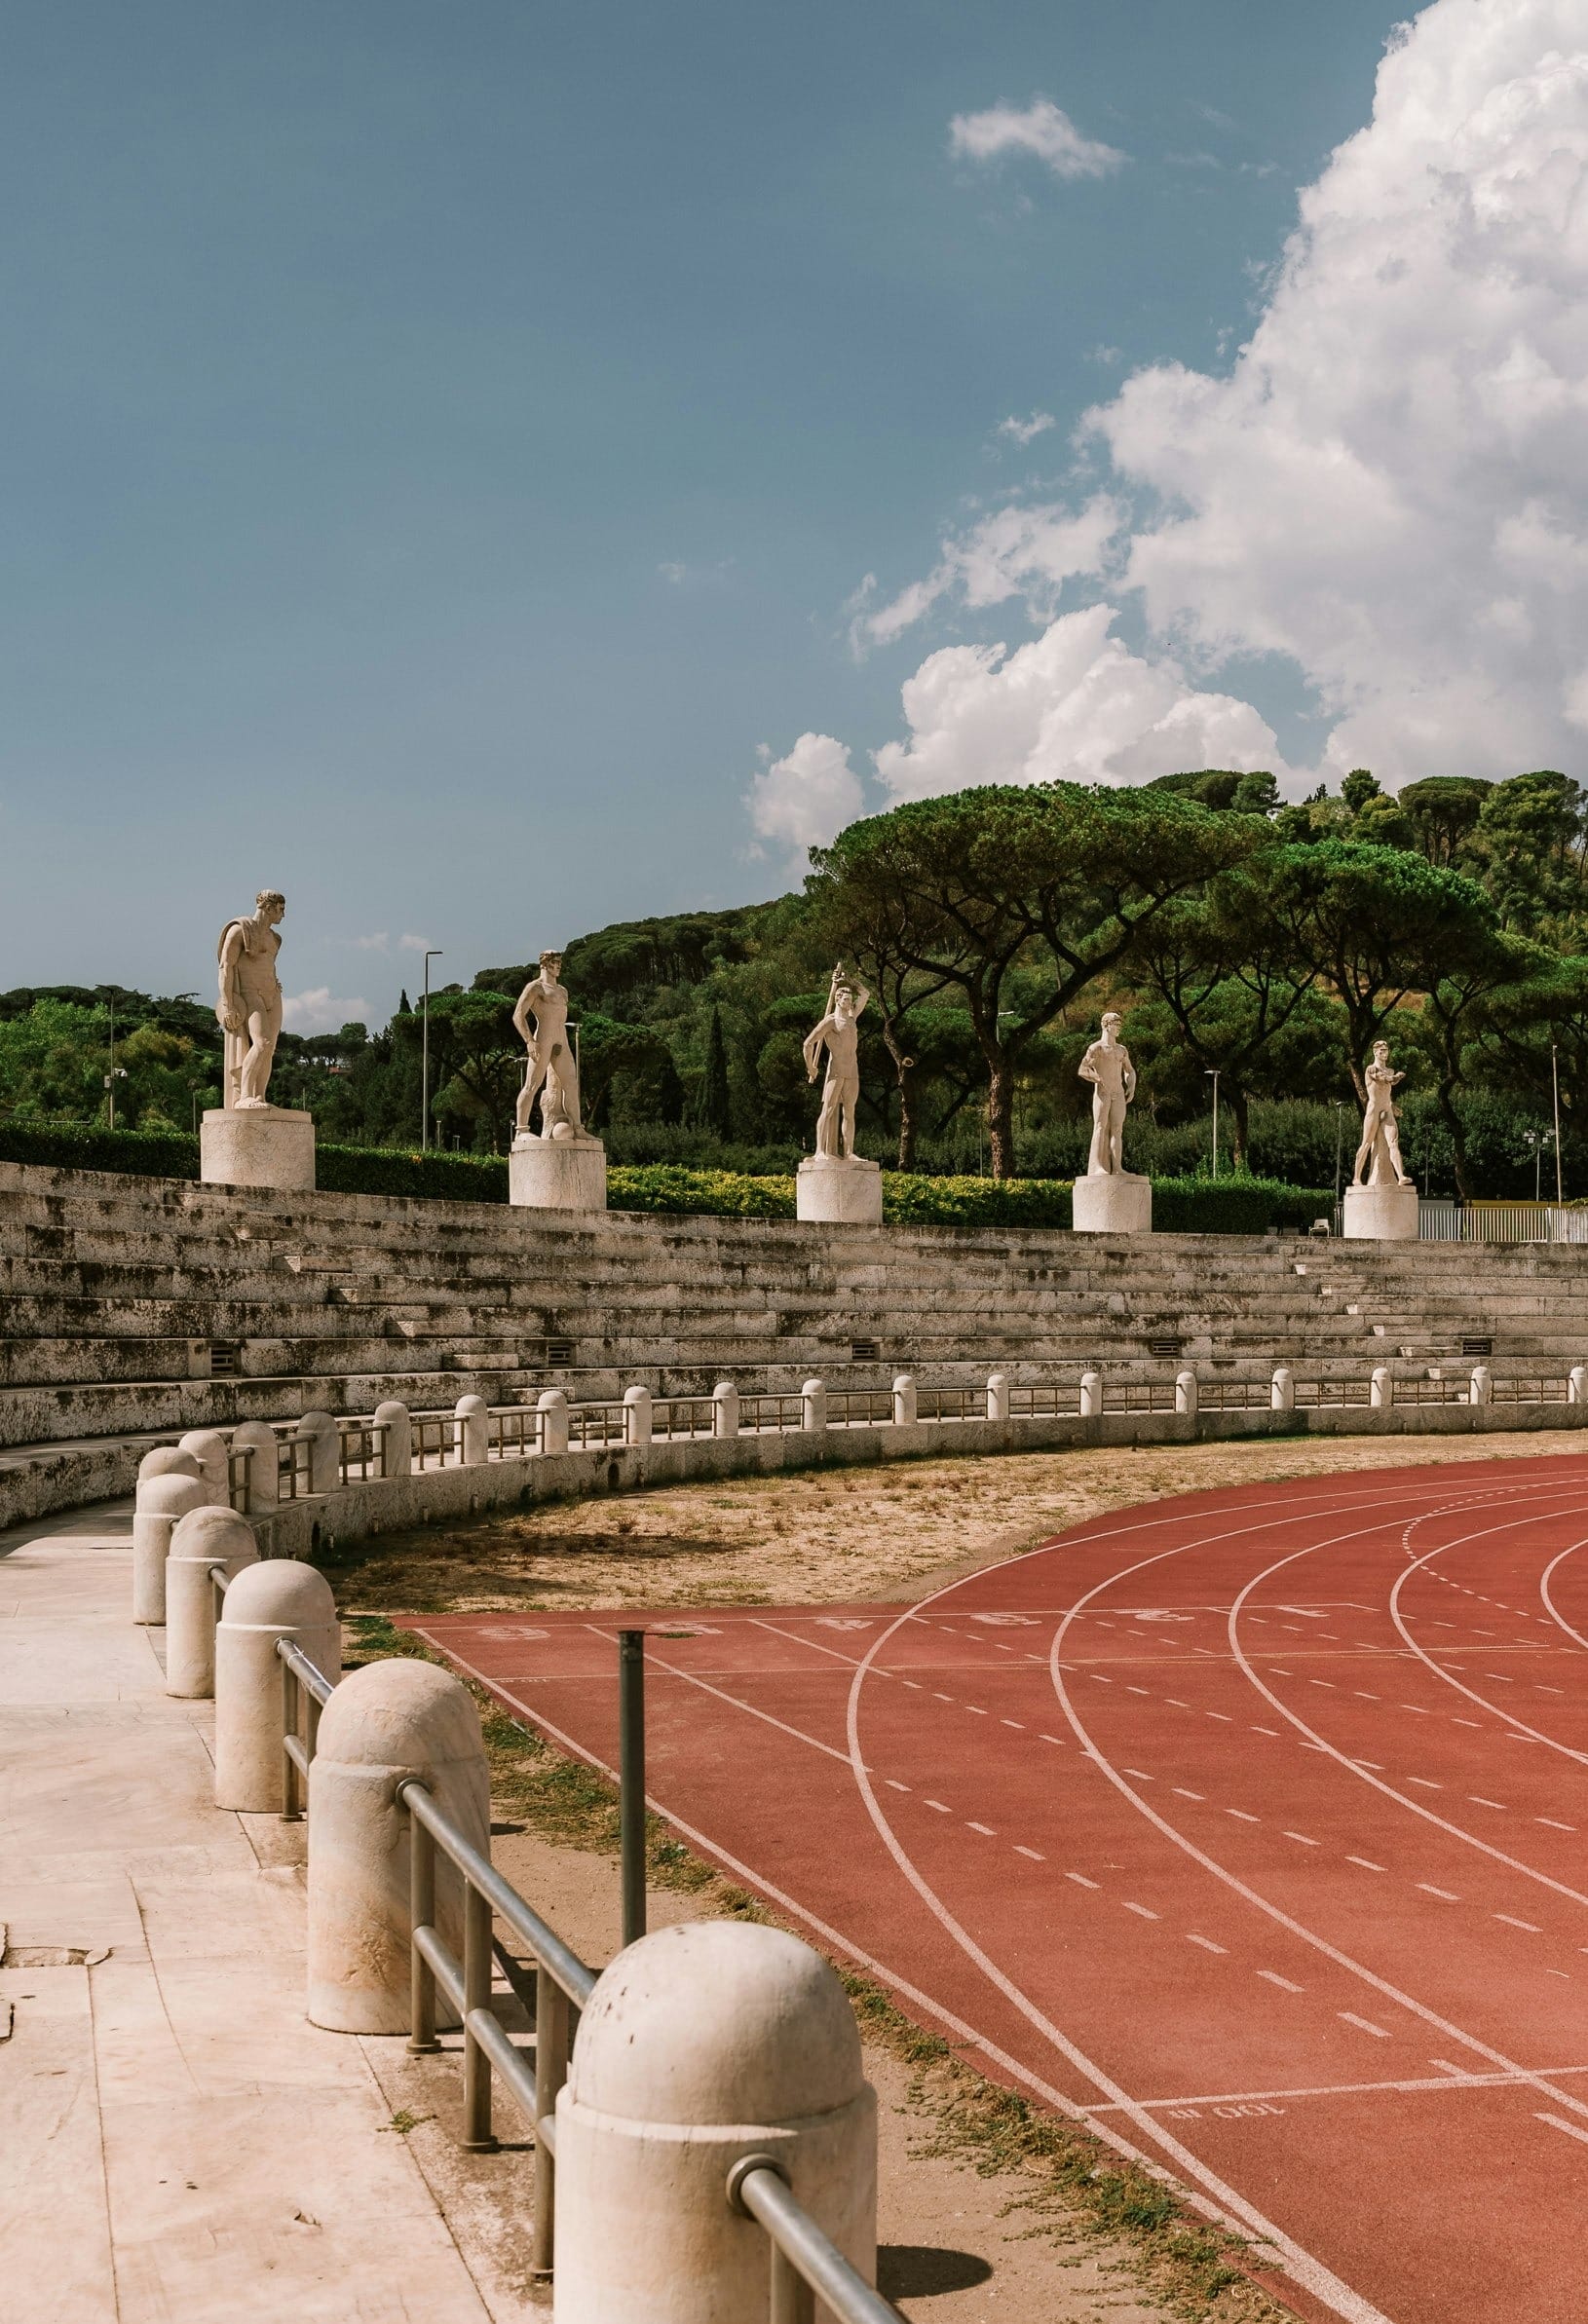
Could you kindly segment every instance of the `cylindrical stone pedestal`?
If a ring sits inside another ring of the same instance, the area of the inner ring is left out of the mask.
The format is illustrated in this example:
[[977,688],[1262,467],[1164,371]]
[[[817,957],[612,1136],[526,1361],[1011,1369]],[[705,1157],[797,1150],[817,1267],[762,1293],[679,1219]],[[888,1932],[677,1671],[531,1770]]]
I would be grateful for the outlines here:
[[229,1505],[230,1493],[229,1450],[226,1439],[215,1429],[199,1429],[186,1433],[181,1440],[179,1449],[193,1458],[209,1489],[211,1502],[216,1505]]
[[215,1807],[261,1814],[281,1814],[283,1807],[283,1667],[276,1647],[283,1638],[295,1643],[333,1684],[340,1676],[340,1630],[331,1587],[314,1568],[287,1558],[256,1562],[241,1571],[229,1586],[214,1639],[215,1746]]
[[132,1619],[135,1624],[160,1625],[167,1620],[167,1561],[174,1526],[184,1515],[208,1505],[209,1488],[200,1476],[173,1471],[149,1477],[137,1486],[132,1530]]
[[[422,1780],[478,1852],[489,1855],[489,1779],[477,1713],[461,1680],[428,1664],[394,1658],[372,1664],[343,1678],[322,1713],[309,1785],[308,1909],[308,2014],[311,2022],[332,2030],[370,2034],[405,2033],[410,2025],[410,1818],[397,1799],[397,1785],[407,1776]],[[463,1955],[461,1882],[438,1849],[435,1866],[435,1922],[455,1958]],[[457,2023],[438,1993],[436,2024]]]
[[1348,1186],[1343,1193],[1342,1238],[1387,1240],[1418,1239],[1419,1228],[1419,1198],[1416,1185],[1371,1184]]
[[881,1223],[883,1217],[883,1195],[880,1165],[859,1157],[847,1159],[809,1155],[799,1163],[796,1181],[796,1208],[798,1219],[818,1222]]
[[248,1521],[231,1509],[206,1505],[180,1518],[173,1531],[167,1565],[167,1636],[166,1692],[178,1698],[204,1700],[214,1692],[215,1601],[210,1567],[221,1566],[229,1578],[257,1559],[257,1542]]
[[315,1132],[310,1112],[269,1106],[205,1111],[201,1124],[201,1182],[284,1190],[309,1190],[315,1186]]
[[509,1155],[510,1205],[573,1212],[604,1212],[607,1206],[606,1155],[601,1141],[589,1138],[551,1139],[524,1136],[515,1140]]
[[1078,1177],[1073,1185],[1073,1226],[1075,1232],[1093,1233],[1146,1234],[1152,1232],[1152,1182],[1148,1177],[1121,1172]]
[[875,2281],[877,2101],[864,2077],[854,2016],[834,1970],[801,1940],[772,1928],[704,1921],[659,1930],[624,1949],[601,1976],[582,2017],[570,2070],[556,2106],[556,2320],[566,2324],[684,2324],[767,2316],[769,2247],[765,2230],[724,2199],[729,2170],[743,2157],[762,2153],[779,2164],[795,2196],[867,2281]]

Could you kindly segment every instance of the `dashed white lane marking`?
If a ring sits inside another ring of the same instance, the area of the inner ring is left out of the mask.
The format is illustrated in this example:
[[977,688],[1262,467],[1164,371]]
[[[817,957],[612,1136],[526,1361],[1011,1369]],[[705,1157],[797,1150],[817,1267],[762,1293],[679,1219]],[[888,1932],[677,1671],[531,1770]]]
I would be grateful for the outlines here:
[[1022,1722],[1004,1717],[1001,1719],[1001,1723],[1009,1728],[1024,1732],[1024,1727]]
[[1078,1872],[1068,1871],[1064,1877],[1090,1890],[1099,1890],[1100,1884]]
[[1347,1855],[1346,1860],[1362,1868],[1368,1869],[1377,1873],[1384,1873],[1388,1868],[1357,1855]]
[[1062,1748],[1069,1748],[1068,1739],[1060,1739],[1045,1733],[1040,1733],[1040,1740]]
[[907,1793],[911,1790],[910,1786],[895,1779],[884,1779],[889,1786],[902,1793]]
[[1316,1847],[1320,1845],[1319,1841],[1296,1831],[1286,1829],[1282,1835],[1288,1839],[1309,1847]]
[[974,1820],[967,1819],[967,1828],[986,1836],[997,1836],[993,1828]]
[[1449,1892],[1425,1882],[1418,1882],[1417,1886],[1419,1890],[1442,1900],[1451,1901],[1460,1901],[1459,1895],[1455,1893]]
[[1544,1817],[1535,1817],[1533,1820],[1550,1828],[1569,1833],[1574,1833],[1577,1827]]
[[1290,1993],[1297,1994],[1304,1992],[1304,1988],[1280,1974],[1269,1969],[1260,1968],[1255,1972],[1258,1976]]
[[1503,1913],[1495,1912],[1493,1917],[1499,1921],[1520,1930],[1531,1933],[1543,1933],[1537,1925],[1530,1924],[1516,1917]]
[[1588,2130],[1552,2113],[1539,2111],[1534,2118],[1582,2143],[1588,2144]]
[[1154,1779],[1143,1771],[1126,1768],[1125,1772],[1137,1780],[1152,1782]]
[[1228,1949],[1208,1938],[1195,1932],[1186,1932],[1188,1941],[1213,1954],[1224,1956],[1228,1956]]
[[1204,1796],[1181,1786],[1174,1786],[1173,1788],[1177,1796],[1199,1803],[1203,1802]]
[[989,1715],[987,1711],[980,1706],[969,1705],[962,1706],[974,1715]]
[[1161,1917],[1157,1913],[1137,1902],[1121,1899],[1124,1909],[1150,1921],[1156,1921]]
[[951,1814],[952,1810],[944,1804],[932,1799],[926,1799],[925,1803],[928,1808],[938,1813]]
[[1496,1802],[1479,1795],[1467,1795],[1472,1804],[1478,1804],[1496,1811],[1505,1812],[1505,1803]]
[[1392,2038],[1388,2030],[1382,2028],[1353,2012],[1342,2010],[1337,2012],[1341,2020],[1353,2026],[1377,2039],[1387,2040]]
[[1046,1860],[1041,1853],[1021,1844],[1014,1844],[1014,1852],[1019,1854],[1037,1862],[1042,1862]]
[[1227,1714],[1214,1710],[1210,1710],[1205,1714],[1211,1719],[1225,1723],[1233,1723],[1230,1714]]
[[1408,1775],[1404,1780],[1411,1784],[1436,1791],[1445,1788],[1441,1783],[1433,1780]]
[[1250,1730],[1274,1739],[1280,1739],[1280,1732],[1267,1727],[1254,1724]]
[[1250,1823],[1255,1824],[1261,1823],[1261,1818],[1251,1813],[1231,1808],[1228,1808],[1223,1811],[1231,1818]]

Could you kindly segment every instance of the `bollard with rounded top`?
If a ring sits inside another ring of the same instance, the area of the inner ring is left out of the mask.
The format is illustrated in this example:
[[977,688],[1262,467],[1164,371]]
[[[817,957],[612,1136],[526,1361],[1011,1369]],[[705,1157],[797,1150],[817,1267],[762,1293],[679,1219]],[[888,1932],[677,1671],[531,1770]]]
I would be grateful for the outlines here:
[[[410,1893],[411,1818],[397,1797],[399,1782],[420,1780],[479,1854],[489,1855],[489,1780],[477,1711],[462,1680],[426,1663],[395,1658],[368,1665],[342,1679],[322,1711],[309,1781],[308,1901],[308,2015],[312,2023],[334,2031],[395,2035],[410,2030]],[[460,1962],[464,1948],[461,1881],[438,1848],[435,1863],[435,1922],[442,1941]],[[437,1990],[436,2026],[456,2026],[456,2016]]]
[[650,1391],[642,1384],[633,1384],[624,1393],[624,1442],[630,1445],[649,1446],[653,1440],[653,1403]]
[[771,2250],[765,2230],[728,2197],[729,2174],[749,2155],[768,2155],[785,2177],[794,2196],[868,2283],[876,2280],[876,2096],[865,2080],[854,2016],[834,1970],[801,1940],[775,1929],[728,1922],[701,1922],[663,1929],[625,1948],[600,1977],[583,2013],[567,2079],[556,2104],[555,2324],[731,2324],[767,2315]]
[[1096,1417],[1101,1415],[1103,1410],[1103,1385],[1099,1372],[1088,1369],[1081,1374],[1079,1386],[1079,1411],[1081,1417]]
[[1568,1404],[1580,1406],[1588,1402],[1588,1368],[1578,1365],[1569,1371],[1568,1383]]
[[180,1449],[194,1458],[205,1481],[210,1488],[210,1498],[213,1505],[230,1505],[230,1465],[227,1440],[218,1430],[197,1429],[187,1433],[180,1439]]
[[412,1432],[409,1408],[402,1401],[392,1399],[379,1404],[372,1417],[375,1430],[385,1432],[381,1440],[383,1446],[383,1476],[388,1479],[409,1476],[412,1465]]
[[569,1447],[569,1420],[568,1400],[564,1390],[552,1388],[543,1392],[538,1400],[540,1449],[543,1454],[565,1453]]
[[1009,1405],[1009,1386],[1006,1376],[999,1372],[995,1372],[988,1377],[986,1392],[986,1416],[991,1421],[1007,1421],[1010,1415]]
[[202,1465],[195,1452],[181,1444],[157,1446],[143,1455],[139,1462],[136,1481],[139,1487],[157,1478],[174,1476],[202,1480],[204,1473]]
[[1287,1366],[1278,1366],[1273,1371],[1270,1390],[1270,1408],[1277,1411],[1289,1411],[1295,1409],[1295,1386],[1293,1370]]
[[231,1446],[233,1456],[252,1455],[246,1465],[247,1508],[250,1513],[269,1511],[277,1506],[279,1498],[279,1443],[274,1430],[267,1422],[254,1421],[242,1424],[232,1432]]
[[489,1408],[485,1400],[477,1395],[465,1395],[459,1399],[454,1408],[459,1427],[459,1440],[462,1464],[468,1466],[486,1465],[489,1457]]
[[1370,1385],[1370,1404],[1373,1408],[1386,1408],[1392,1406],[1394,1401],[1394,1386],[1392,1373],[1387,1366],[1380,1366],[1373,1368]]
[[893,1425],[898,1426],[915,1426],[917,1419],[917,1391],[915,1379],[910,1374],[900,1374],[893,1379],[891,1391]]
[[220,1565],[230,1577],[257,1559],[257,1543],[249,1521],[232,1510],[207,1505],[188,1512],[174,1526],[167,1562],[167,1630],[166,1693],[184,1699],[208,1699],[214,1692],[216,1610],[210,1567]]
[[1488,1367],[1482,1363],[1473,1367],[1471,1374],[1469,1400],[1473,1406],[1489,1406],[1492,1402],[1492,1375]]
[[1196,1416],[1198,1409],[1198,1384],[1196,1374],[1189,1368],[1177,1372],[1175,1387],[1175,1407],[1177,1414]]
[[336,1491],[341,1483],[340,1453],[340,1434],[335,1417],[327,1411],[312,1410],[300,1416],[293,1435],[309,1445],[307,1490],[313,1495],[327,1495]]
[[135,1624],[160,1625],[167,1620],[166,1565],[173,1528],[182,1516],[208,1504],[208,1487],[197,1474],[170,1471],[139,1481],[136,1493],[132,1528],[132,1619]]
[[713,1436],[719,1438],[737,1438],[739,1432],[739,1392],[732,1381],[718,1381],[712,1390],[713,1423]]
[[229,1585],[214,1638],[215,1750],[215,1807],[225,1810],[279,1815],[283,1809],[284,1689],[278,1640],[293,1641],[333,1684],[340,1674],[340,1630],[331,1587],[313,1567],[286,1557],[246,1565]]
[[823,1380],[812,1377],[803,1382],[801,1391],[802,1412],[802,1428],[808,1431],[825,1431],[827,1424],[827,1392]]

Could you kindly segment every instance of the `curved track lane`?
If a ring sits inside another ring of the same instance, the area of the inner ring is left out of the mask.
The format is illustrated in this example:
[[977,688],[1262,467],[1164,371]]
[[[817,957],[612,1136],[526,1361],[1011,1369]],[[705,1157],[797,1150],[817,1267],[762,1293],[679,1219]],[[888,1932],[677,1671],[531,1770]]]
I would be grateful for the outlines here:
[[[1588,2198],[1588,1461],[1554,1458],[1238,1488],[1119,1512],[906,1608],[731,1609],[650,1618],[652,1800],[684,1833],[938,2020],[993,2071],[1087,2118],[1115,2145],[1156,2163],[1267,2250],[1302,2314],[1398,2324],[1576,2324],[1588,2311],[1588,2252],[1554,2223]],[[605,1766],[614,1760],[616,1615],[436,1618],[414,1626],[553,1737]]]

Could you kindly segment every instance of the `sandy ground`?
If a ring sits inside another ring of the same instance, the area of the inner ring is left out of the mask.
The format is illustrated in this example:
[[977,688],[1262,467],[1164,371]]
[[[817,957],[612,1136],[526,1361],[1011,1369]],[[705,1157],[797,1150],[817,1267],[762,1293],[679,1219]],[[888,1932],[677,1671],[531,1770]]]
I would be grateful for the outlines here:
[[1325,1439],[1137,1448],[1082,1449],[972,1459],[943,1459],[666,1488],[481,1519],[449,1529],[420,1528],[352,1545],[327,1570],[345,1611],[465,1611],[527,1607],[591,1607],[833,1602],[852,1598],[908,1598],[963,1570],[1013,1555],[1102,1512],[1175,1494],[1246,1482],[1361,1470],[1490,1461],[1571,1451],[1576,1440],[1541,1431],[1473,1439]]

